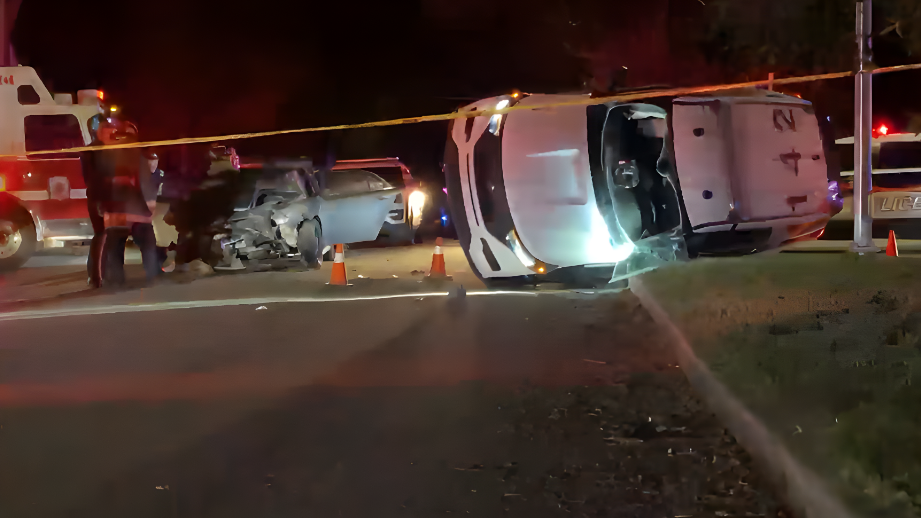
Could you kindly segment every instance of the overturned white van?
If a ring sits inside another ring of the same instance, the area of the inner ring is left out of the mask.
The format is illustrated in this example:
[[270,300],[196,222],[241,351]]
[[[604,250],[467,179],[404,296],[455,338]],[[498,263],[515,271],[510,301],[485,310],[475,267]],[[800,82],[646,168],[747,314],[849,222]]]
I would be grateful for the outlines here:
[[515,94],[482,100],[462,109],[472,111],[531,105],[545,107],[455,120],[450,127],[445,156],[445,171],[451,205],[460,241],[475,272],[484,280],[515,278],[620,279],[666,262],[709,253],[749,253],[773,248],[791,240],[817,235],[830,217],[826,161],[818,125],[810,103],[797,98],[771,92],[753,90],[717,97],[678,98],[670,105],[672,113],[650,103],[545,106],[578,100],[581,96]]

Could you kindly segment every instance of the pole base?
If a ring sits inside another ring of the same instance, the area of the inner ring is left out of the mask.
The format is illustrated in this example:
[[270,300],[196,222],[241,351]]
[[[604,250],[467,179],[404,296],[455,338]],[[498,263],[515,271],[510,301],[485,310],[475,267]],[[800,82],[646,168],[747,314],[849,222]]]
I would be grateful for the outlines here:
[[858,244],[857,242],[852,242],[849,247],[849,251],[853,253],[864,254],[873,254],[878,253],[882,250],[873,244],[865,245]]

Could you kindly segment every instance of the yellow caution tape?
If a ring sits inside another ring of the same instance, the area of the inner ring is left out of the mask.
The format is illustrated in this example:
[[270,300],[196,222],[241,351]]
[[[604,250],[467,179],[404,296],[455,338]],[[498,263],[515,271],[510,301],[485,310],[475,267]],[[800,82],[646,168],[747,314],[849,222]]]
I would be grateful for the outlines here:
[[[795,84],[854,76],[855,72],[843,72],[729,84],[694,87],[688,87],[646,91],[598,97],[583,96],[570,100],[538,105],[516,105],[501,109],[471,110],[442,114],[403,118],[363,123],[249,133],[140,142],[97,146],[74,147],[65,149],[27,152],[26,156],[114,149],[141,148],[216,142],[301,133],[391,126],[476,117],[485,115],[502,114],[518,110],[543,109],[566,106],[594,105],[612,102],[625,102],[660,97],[674,97],[762,86],[770,84],[777,85]],[[921,69],[921,63],[915,64],[878,68],[871,72],[874,74]],[[0,157],[19,156],[17,155],[0,155]]]

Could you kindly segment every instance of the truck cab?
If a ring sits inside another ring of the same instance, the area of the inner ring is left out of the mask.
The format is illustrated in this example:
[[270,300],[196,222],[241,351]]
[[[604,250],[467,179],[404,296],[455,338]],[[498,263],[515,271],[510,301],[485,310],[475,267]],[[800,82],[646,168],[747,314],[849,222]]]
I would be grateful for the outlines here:
[[79,153],[60,153],[26,156],[28,152],[58,150],[89,145],[92,139],[88,125],[91,118],[105,112],[103,92],[96,90],[83,90],[77,93],[76,104],[72,94],[51,94],[32,67],[0,67],[0,271],[9,271],[20,267],[45,240],[66,241],[91,239],[92,229],[87,212],[86,193]]
[[[871,214],[873,219],[872,230],[873,238],[884,243],[890,230],[894,231],[899,239],[921,239],[921,134],[892,132],[885,126],[875,129],[871,143],[872,171],[872,187],[869,198]],[[843,210],[832,219],[823,238],[827,240],[850,240],[853,236],[853,218],[854,136],[836,140],[841,167],[840,182]]]

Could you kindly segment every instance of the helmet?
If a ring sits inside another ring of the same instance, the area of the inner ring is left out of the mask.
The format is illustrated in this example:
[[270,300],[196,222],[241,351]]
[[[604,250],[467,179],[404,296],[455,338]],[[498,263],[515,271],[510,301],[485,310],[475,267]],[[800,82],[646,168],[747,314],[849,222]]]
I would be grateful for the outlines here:
[[104,144],[115,144],[133,142],[138,142],[138,131],[136,126],[132,123],[125,121],[111,119],[107,119],[101,123],[96,133],[99,140]]

